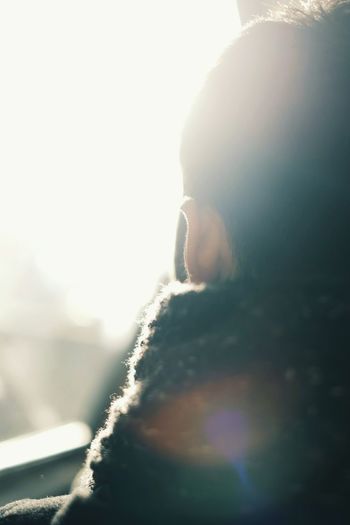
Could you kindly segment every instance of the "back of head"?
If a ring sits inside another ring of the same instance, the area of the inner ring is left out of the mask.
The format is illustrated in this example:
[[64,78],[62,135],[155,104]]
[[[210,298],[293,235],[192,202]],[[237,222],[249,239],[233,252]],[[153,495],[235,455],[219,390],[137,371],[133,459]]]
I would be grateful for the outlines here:
[[240,37],[226,49],[217,65],[210,73],[185,126],[181,154],[184,177],[184,193],[212,206],[221,213],[230,235],[241,272],[253,274],[261,278],[347,275],[350,259],[350,248],[348,244],[348,225],[350,217],[349,171],[350,165],[350,97],[350,1],[326,1],[299,3],[277,10],[245,27]]

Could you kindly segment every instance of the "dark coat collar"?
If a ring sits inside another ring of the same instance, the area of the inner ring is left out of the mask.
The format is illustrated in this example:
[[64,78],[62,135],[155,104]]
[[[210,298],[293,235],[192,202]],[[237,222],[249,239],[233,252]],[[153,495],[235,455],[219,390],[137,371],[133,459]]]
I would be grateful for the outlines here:
[[[225,285],[201,287],[173,284],[163,290],[146,314],[140,339],[131,361],[129,384],[123,397],[113,401],[106,427],[97,437],[92,447],[88,463],[93,482],[86,497],[74,497],[55,525],[69,523],[70,509],[96,509],[101,522],[142,523],[265,523],[267,519],[288,523],[309,522],[313,512],[321,517],[339,512],[347,502],[346,487],[350,461],[348,452],[350,397],[348,385],[350,336],[348,286],[340,282],[313,279],[295,283],[282,282],[266,285],[241,280]],[[220,435],[210,437],[212,447],[219,447],[222,461],[205,464],[190,457],[185,448],[204,445],[196,441],[201,434],[198,429],[210,429],[210,421],[215,421],[226,432],[237,432],[230,423],[250,422],[252,430],[242,431],[249,446],[240,450],[221,449]],[[162,431],[172,425],[171,434]],[[188,430],[191,434],[188,441],[184,434]]]

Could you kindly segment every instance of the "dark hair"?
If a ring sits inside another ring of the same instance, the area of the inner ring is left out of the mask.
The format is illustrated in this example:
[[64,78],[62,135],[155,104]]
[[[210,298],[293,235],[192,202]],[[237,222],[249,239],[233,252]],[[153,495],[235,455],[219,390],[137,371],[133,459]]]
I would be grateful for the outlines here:
[[223,217],[229,231],[241,272],[263,277],[298,275],[347,274],[350,267],[349,225],[350,211],[350,1],[293,2],[293,4],[270,13],[245,27],[240,37],[226,49],[217,65],[210,73],[193,107],[184,129],[181,150],[185,194],[216,207]]

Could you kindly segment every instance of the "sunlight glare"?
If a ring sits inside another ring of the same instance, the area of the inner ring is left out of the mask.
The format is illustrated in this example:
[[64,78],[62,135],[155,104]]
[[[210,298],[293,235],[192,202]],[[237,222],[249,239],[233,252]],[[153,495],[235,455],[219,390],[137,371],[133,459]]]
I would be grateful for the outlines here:
[[66,0],[56,3],[41,1],[2,2],[0,8],[0,63],[5,81],[2,86],[0,139],[3,146],[0,162],[2,189],[0,197],[0,235],[15,239],[30,247],[39,267],[51,281],[66,290],[69,306],[78,314],[100,318],[115,334],[131,322],[142,303],[150,298],[156,282],[171,266],[177,210],[182,195],[178,151],[181,128],[193,98],[211,65],[239,29],[239,20],[233,0],[182,0],[120,1]]

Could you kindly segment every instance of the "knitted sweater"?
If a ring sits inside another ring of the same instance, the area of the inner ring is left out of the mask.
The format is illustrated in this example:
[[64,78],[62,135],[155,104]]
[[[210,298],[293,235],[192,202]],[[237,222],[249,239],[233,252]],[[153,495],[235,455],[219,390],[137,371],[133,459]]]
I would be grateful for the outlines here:
[[38,523],[55,525],[92,524],[200,523],[205,524],[321,523],[344,524],[350,522],[346,506],[350,493],[350,429],[349,354],[350,342],[349,287],[347,283],[328,282],[276,283],[272,286],[258,286],[252,282],[237,281],[228,286],[193,286],[176,283],[166,288],[148,310],[140,337],[129,363],[129,377],[123,396],[112,401],[105,427],[98,433],[91,446],[81,487],[59,502],[46,521],[35,521],[35,511],[27,511],[28,502],[0,510],[0,524]]

